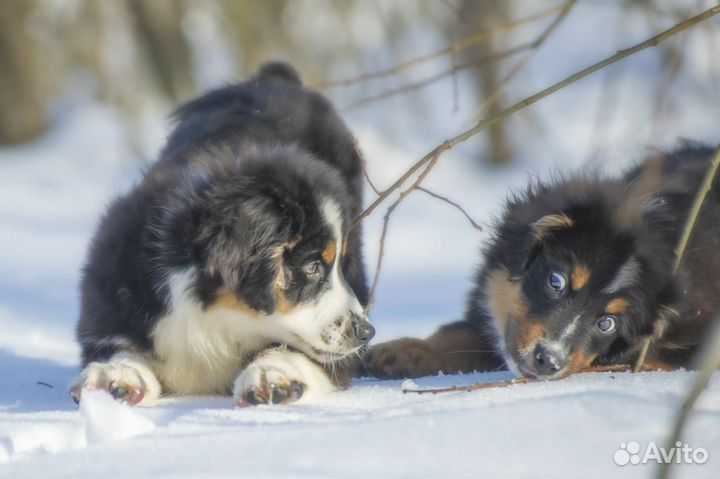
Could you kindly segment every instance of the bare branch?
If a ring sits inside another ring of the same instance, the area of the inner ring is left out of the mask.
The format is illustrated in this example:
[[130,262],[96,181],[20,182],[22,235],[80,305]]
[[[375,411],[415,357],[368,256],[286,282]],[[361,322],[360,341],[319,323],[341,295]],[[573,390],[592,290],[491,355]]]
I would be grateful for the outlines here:
[[390,218],[393,212],[402,201],[411,193],[420,186],[437,162],[438,157],[435,157],[426,167],[413,184],[407,189],[403,191],[395,202],[389,206],[383,218],[383,226],[380,239],[378,257],[372,285],[370,290],[368,302],[366,309],[370,310],[374,304],[378,282],[382,266],[382,262],[384,255],[385,242]]
[[[668,441],[671,448],[681,437],[690,413],[699,397],[707,387],[712,375],[720,366],[720,316],[714,319],[715,326],[714,330],[706,344],[700,368],[700,373],[688,396],[682,405]],[[676,257],[674,265],[674,272],[676,272],[681,262],[698,217],[705,199],[712,186],[720,164],[720,149],[718,149],[708,169],[691,208],[682,236],[676,251]],[[670,461],[666,464],[661,465],[658,475],[659,479],[668,479],[670,471]]]
[[533,43],[526,43],[515,47],[460,64],[455,64],[449,69],[436,74],[419,81],[388,90],[378,94],[359,99],[342,108],[341,111],[350,111],[369,104],[395,96],[420,89],[458,72],[487,63],[501,60],[528,50],[532,47]]
[[367,171],[367,164],[365,159],[360,150],[358,145],[356,141],[355,141],[353,146],[358,157],[361,170],[368,184],[371,188],[377,195],[381,194],[378,188],[374,184],[369,175]]
[[448,0],[442,0],[442,2],[460,21],[462,18],[461,13],[458,8],[451,4],[452,3]]
[[468,48],[477,44],[488,40],[498,33],[504,33],[512,31],[518,27],[526,24],[546,17],[561,10],[564,6],[557,6],[546,9],[534,14],[514,21],[507,24],[482,31],[440,50],[419,56],[386,69],[380,70],[372,73],[368,73],[349,78],[321,83],[311,86],[317,89],[325,89],[349,86],[376,79],[394,75],[417,65],[452,53],[456,54]]
[[[403,389],[403,393],[428,394],[433,394],[464,391],[468,392],[476,390],[502,388],[519,384],[525,384],[540,381],[538,378],[527,376],[521,378],[510,380],[491,383],[481,383],[465,386],[454,386],[445,388],[427,389]],[[580,373],[616,372],[625,372],[630,370],[630,365],[611,365],[607,366],[594,366],[583,369]]]
[[695,198],[685,225],[681,239],[675,252],[675,260],[672,272],[676,272],[681,262],[699,214],[706,197],[712,186],[720,164],[720,148],[713,159],[708,169],[698,192]]
[[425,193],[450,205],[454,207],[460,211],[468,220],[475,229],[482,231],[482,227],[470,216],[462,206],[446,197],[440,195],[428,190],[424,187],[418,186],[416,189]]
[[415,163],[388,188],[381,193],[375,201],[358,216],[351,226],[352,228],[369,215],[395,191],[399,188],[422,167],[434,158],[438,157],[448,150],[472,137],[479,132],[519,111],[588,76],[595,72],[648,48],[654,47],[671,37],[690,28],[699,23],[720,13],[720,6],[715,6],[697,15],[679,23],[659,34],[629,48],[619,51],[613,55],[584,69],[553,85],[515,104],[493,116],[479,121],[476,125],[439,145]]
[[497,102],[512,80],[528,65],[530,61],[540,49],[550,36],[558,27],[576,3],[576,0],[570,0],[562,7],[560,12],[548,26],[530,46],[530,51],[527,56],[516,64],[498,84],[495,90],[482,101],[472,118],[477,122],[479,116],[490,108]]
[[[701,364],[699,374],[688,395],[681,407],[674,424],[673,429],[668,438],[666,450],[669,450],[674,447],[677,441],[680,441],[689,416],[697,400],[708,385],[713,374],[720,366],[720,317],[715,317],[715,327],[706,345],[706,349]],[[672,461],[664,461],[660,466],[658,473],[658,479],[668,479],[669,477]]]

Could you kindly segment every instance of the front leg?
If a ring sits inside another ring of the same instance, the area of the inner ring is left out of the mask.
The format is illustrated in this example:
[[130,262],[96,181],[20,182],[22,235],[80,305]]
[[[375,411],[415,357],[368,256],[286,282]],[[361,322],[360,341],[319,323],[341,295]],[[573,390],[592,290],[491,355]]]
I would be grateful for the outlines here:
[[301,353],[289,350],[285,347],[278,347],[263,351],[241,372],[234,384],[233,395],[239,406],[243,407],[248,405],[263,404],[287,404],[307,400],[339,389],[331,381],[323,368]]
[[131,405],[151,402],[157,399],[161,393],[161,386],[145,356],[129,352],[115,353],[107,362],[92,362],[86,365],[81,374],[71,386],[70,393],[75,402],[79,403],[83,389],[102,389],[110,393],[114,398]]
[[423,376],[436,375],[441,372],[446,374],[467,373],[477,371],[493,371],[503,367],[503,362],[496,350],[493,339],[484,328],[470,321],[461,321],[443,326],[428,339],[403,338],[372,346],[365,357],[365,366],[368,374],[379,379],[415,378]]

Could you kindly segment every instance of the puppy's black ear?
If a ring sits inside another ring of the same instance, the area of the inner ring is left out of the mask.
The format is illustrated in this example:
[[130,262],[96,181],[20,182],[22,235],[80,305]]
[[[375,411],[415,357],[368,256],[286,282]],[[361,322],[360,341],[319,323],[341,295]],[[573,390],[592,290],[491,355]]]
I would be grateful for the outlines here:
[[302,85],[301,77],[295,68],[289,64],[284,62],[275,61],[263,64],[258,71],[256,78],[260,81],[271,82],[283,82],[298,86]]
[[564,213],[547,215],[530,224],[528,229],[524,229],[522,236],[522,245],[518,249],[518,254],[515,261],[512,262],[511,271],[511,279],[519,279],[527,270],[542,250],[544,241],[557,230],[572,228],[574,225],[574,221]]
[[283,254],[294,242],[304,221],[304,211],[297,205],[275,196],[272,191],[260,189],[250,185],[243,188],[233,188],[226,191],[213,191],[209,193],[195,243],[206,274],[219,277],[225,287],[234,292],[237,297],[253,309],[269,314],[275,311],[278,291],[284,288]]

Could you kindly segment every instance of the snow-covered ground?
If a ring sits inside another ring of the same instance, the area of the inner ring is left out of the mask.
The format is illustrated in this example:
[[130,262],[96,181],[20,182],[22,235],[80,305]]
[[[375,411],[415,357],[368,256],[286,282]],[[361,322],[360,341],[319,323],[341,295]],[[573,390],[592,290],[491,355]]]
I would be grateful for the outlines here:
[[[502,389],[440,395],[403,395],[399,381],[357,380],[352,388],[303,406],[233,409],[230,398],[165,399],[158,407],[130,409],[94,394],[79,411],[65,390],[77,370],[78,352],[72,333],[78,310],[77,283],[85,249],[103,205],[134,182],[146,162],[128,148],[126,121],[110,108],[83,97],[68,102],[58,112],[56,125],[45,137],[28,146],[0,149],[0,477],[109,475],[143,477],[270,476],[276,477],[419,476],[647,477],[654,472],[654,465],[616,465],[613,460],[621,444],[638,443],[642,453],[652,440],[662,447],[671,418],[694,375],[690,373],[600,374],[577,376],[559,382],[518,385]],[[720,76],[720,64],[709,56],[704,37],[689,35],[683,77],[669,94],[685,107],[657,127],[652,92],[643,87],[657,72],[657,60],[647,52],[629,59],[621,76],[616,69],[587,79],[533,107],[536,135],[518,138],[519,118],[508,121],[520,158],[507,169],[483,169],[476,158],[483,145],[478,139],[447,152],[426,182],[428,187],[461,203],[486,229],[480,233],[452,208],[417,192],[399,207],[391,221],[377,303],[372,312],[380,341],[403,335],[425,336],[440,324],[461,317],[479,247],[508,190],[523,185],[529,175],[546,176],[555,169],[574,170],[596,154],[597,130],[603,126],[601,167],[612,173],[642,158],[647,146],[670,146],[681,136],[717,143],[720,89],[698,91],[693,85]],[[422,98],[399,98],[345,115],[367,158],[369,173],[379,186],[388,185],[412,163],[444,139],[464,129],[475,106],[469,94],[463,93],[459,111],[451,109],[452,89],[446,81],[429,88]],[[651,33],[647,25],[633,29],[623,38],[609,38],[603,33],[619,19],[603,2],[582,2],[516,81],[510,100],[518,100]],[[716,375],[709,392],[703,397],[684,442],[709,452],[706,464],[679,466],[680,477],[717,477],[720,473],[720,377]],[[506,372],[420,379],[419,386],[441,386],[507,379]],[[366,259],[370,272],[374,269],[381,213],[366,221]],[[597,123],[603,87],[618,82],[609,128]],[[433,45],[423,40],[407,50],[407,57],[437,48],[438,37]],[[332,93],[338,105],[348,104],[352,93]],[[461,80],[461,92],[473,90]]]
[[[230,398],[200,398],[166,399],[160,406],[133,409],[115,403],[102,392],[87,398],[79,411],[57,390],[35,385],[35,378],[68,379],[73,368],[38,369],[32,360],[15,360],[12,369],[36,373],[15,390],[19,402],[0,412],[0,459],[9,461],[0,468],[0,476],[135,477],[468,477],[648,477],[657,468],[657,463],[617,465],[613,459],[621,444],[636,441],[641,447],[640,458],[652,440],[662,447],[666,427],[692,375],[683,373],[609,374],[580,375],[561,382],[517,385],[504,389],[422,396],[401,393],[401,381],[358,381],[351,390],[333,394],[310,405],[287,407],[263,406],[233,410]],[[699,407],[685,441],[690,447],[706,449],[709,456],[707,463],[678,465],[679,477],[717,477],[720,446],[720,381],[716,380]],[[507,378],[503,373],[418,379],[418,386],[454,385]]]

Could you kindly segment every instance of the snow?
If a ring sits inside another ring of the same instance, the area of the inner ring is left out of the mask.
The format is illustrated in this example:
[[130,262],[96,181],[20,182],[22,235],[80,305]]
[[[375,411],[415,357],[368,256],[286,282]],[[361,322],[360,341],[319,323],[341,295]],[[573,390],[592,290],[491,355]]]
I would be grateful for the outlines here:
[[[306,405],[236,409],[229,397],[166,398],[158,406],[130,408],[113,402],[103,393],[90,394],[79,409],[66,392],[77,371],[78,349],[72,332],[78,313],[78,280],[86,246],[106,202],[132,185],[149,160],[138,158],[129,145],[126,119],[112,109],[80,94],[58,108],[56,126],[37,142],[20,147],[0,149],[0,477],[49,476],[219,477],[223,476],[302,477],[434,476],[571,477],[584,476],[649,477],[655,465],[615,465],[613,457],[623,442],[663,445],[673,416],[695,374],[690,372],[580,375],[561,381],[434,395],[402,394],[402,390],[508,380],[508,373],[443,376],[406,381],[357,380],[349,390],[335,393]],[[447,152],[427,180],[427,187],[460,203],[485,229],[479,233],[454,209],[416,192],[397,209],[391,221],[377,303],[371,314],[381,341],[405,335],[426,336],[442,323],[461,317],[480,247],[509,190],[522,186],[530,175],[545,177],[555,169],[572,170],[587,164],[601,143],[602,169],[613,173],[642,158],[647,145],[669,147],[681,136],[717,142],[717,107],[720,91],[695,88],[697,82],[720,74],[702,39],[689,35],[684,77],[671,92],[685,107],[664,122],[657,136],[651,89],[643,86],[658,73],[652,55],[643,53],[621,68],[589,78],[533,107],[531,120],[542,126],[532,137],[517,137],[519,117],[510,120],[512,138],[520,152],[519,160],[508,168],[493,170],[480,167],[481,138]],[[450,81],[429,87],[422,98],[402,97],[344,114],[367,158],[369,174],[381,188],[439,143],[465,128],[476,104],[464,92],[458,112],[452,110]],[[635,28],[624,38],[606,38],[605,29],[617,21],[617,12],[600,2],[581,2],[510,90],[515,101],[604,56],[647,36],[647,25]],[[708,450],[707,464],[677,466],[681,477],[719,477],[720,467],[720,377],[717,373],[694,413],[685,443]],[[382,214],[378,213],[364,223],[366,264],[373,272]],[[611,124],[598,135],[597,114],[605,81],[614,86],[615,114],[607,117]],[[199,9],[189,22],[198,43],[215,42]],[[441,41],[436,34],[417,37],[404,54],[432,51]],[[338,106],[352,102],[352,93],[332,93]],[[163,134],[150,130],[147,140],[157,149]],[[217,68],[201,80],[225,82]],[[374,59],[375,67],[392,64],[396,58]],[[167,125],[158,117],[146,121],[156,129]],[[333,72],[335,78],[358,71],[356,63],[351,70]],[[373,31],[369,42],[382,46],[382,39]],[[461,92],[473,90],[460,76]],[[444,65],[431,64],[425,73],[435,72]],[[205,63],[222,64],[215,56]]]
[[[227,476],[272,477],[463,476],[544,476],[567,477],[589,471],[598,476],[647,477],[652,465],[618,466],[611,460],[622,442],[635,441],[643,445],[655,440],[662,447],[667,425],[694,374],[678,373],[598,373],[575,376],[560,382],[522,384],[500,389],[430,395],[402,394],[403,381],[358,380],[349,391],[334,393],[309,405],[284,407],[268,406],[234,409],[231,398],[177,398],[163,400],[158,406],[133,408],[115,403],[102,391],[88,396],[78,414],[68,399],[54,403],[63,410],[37,411],[23,401],[0,412],[0,443],[8,460],[0,469],[0,476],[9,477],[56,475],[77,476],[124,476],[131,470],[134,477],[214,477]],[[682,477],[717,477],[718,470],[713,455],[720,451],[720,383],[717,376],[694,416],[685,443],[709,450],[710,461],[703,465],[681,465]],[[418,387],[434,387],[509,379],[507,373],[487,373],[462,376],[444,376],[414,380]]]

